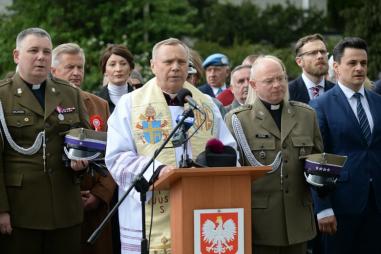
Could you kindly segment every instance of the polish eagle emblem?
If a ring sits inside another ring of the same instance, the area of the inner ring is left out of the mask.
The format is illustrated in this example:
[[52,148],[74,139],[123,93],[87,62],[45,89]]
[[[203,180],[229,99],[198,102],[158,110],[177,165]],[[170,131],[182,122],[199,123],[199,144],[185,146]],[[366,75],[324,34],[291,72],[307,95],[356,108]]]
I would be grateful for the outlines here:
[[206,251],[209,253],[213,253],[217,254],[228,253],[233,250],[234,246],[228,242],[232,242],[237,234],[237,229],[236,225],[232,219],[229,219],[224,222],[221,216],[217,216],[216,223],[209,219],[208,218],[202,226],[202,237],[203,241],[207,243]]

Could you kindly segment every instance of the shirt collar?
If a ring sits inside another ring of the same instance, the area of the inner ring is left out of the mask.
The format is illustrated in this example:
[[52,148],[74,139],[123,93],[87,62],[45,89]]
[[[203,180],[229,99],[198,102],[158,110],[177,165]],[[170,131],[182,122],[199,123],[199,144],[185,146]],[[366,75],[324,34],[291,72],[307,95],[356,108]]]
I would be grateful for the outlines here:
[[323,88],[325,87],[325,80],[324,78],[320,80],[321,81],[317,84],[316,84],[309,79],[303,72],[302,74],[302,78],[308,90],[312,88],[312,87],[319,86]]
[[[338,80],[338,84],[341,89],[346,97],[347,97],[348,100],[351,99],[356,92],[344,85],[339,81]],[[358,92],[359,93],[363,96],[365,96],[365,90],[363,85],[362,85]]]
[[219,89],[221,88],[223,92],[226,88],[226,84],[222,84],[224,85],[220,87],[215,87],[211,86],[212,89],[214,94],[216,95],[217,94]]

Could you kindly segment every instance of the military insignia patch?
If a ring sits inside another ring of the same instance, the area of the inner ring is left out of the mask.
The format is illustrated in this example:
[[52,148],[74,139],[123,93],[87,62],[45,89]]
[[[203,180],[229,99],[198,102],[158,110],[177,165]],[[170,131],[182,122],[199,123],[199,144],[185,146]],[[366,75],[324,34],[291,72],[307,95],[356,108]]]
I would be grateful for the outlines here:
[[147,143],[151,144],[155,144],[159,142],[164,139],[166,139],[168,135],[167,131],[163,130],[164,127],[168,126],[168,121],[166,120],[159,120],[159,119],[161,115],[160,113],[157,117],[156,112],[154,108],[153,108],[151,104],[149,104],[145,110],[145,115],[141,114],[139,117],[140,121],[136,124],[136,128],[143,131],[143,133],[140,137],[144,144]]

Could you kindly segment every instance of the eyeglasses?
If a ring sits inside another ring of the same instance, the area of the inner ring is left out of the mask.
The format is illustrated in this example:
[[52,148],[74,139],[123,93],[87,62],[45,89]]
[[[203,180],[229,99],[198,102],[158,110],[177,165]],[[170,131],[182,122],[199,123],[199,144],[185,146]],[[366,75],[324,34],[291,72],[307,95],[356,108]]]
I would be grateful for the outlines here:
[[319,49],[321,50],[314,50],[301,53],[298,56],[300,57],[304,55],[309,56],[314,56],[314,57],[318,55],[318,53],[319,53],[324,56],[328,56],[329,52],[328,54],[327,50]]
[[281,83],[287,80],[287,76],[283,75],[282,76],[274,77],[275,78],[270,78],[259,81],[256,81],[262,83],[267,86],[274,85],[275,82],[280,83]]

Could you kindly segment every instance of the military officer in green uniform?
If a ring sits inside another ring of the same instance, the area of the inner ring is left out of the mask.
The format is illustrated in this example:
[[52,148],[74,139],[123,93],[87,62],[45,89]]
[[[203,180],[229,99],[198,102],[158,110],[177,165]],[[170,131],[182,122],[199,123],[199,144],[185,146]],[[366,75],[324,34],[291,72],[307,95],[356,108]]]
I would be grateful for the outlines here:
[[304,162],[302,158],[311,153],[318,153],[322,151],[322,141],[315,113],[308,105],[298,102],[288,101],[286,70],[281,60],[273,56],[262,56],[257,59],[251,69],[250,83],[254,92],[254,103],[231,111],[225,119],[229,128],[234,135],[239,145],[243,165],[249,166],[271,165],[272,169],[269,173],[252,183],[252,211],[253,253],[260,254],[264,253],[269,254],[275,253],[306,254],[306,242],[314,237],[316,233],[312,203],[309,188],[304,177]]
[[80,247],[80,225],[83,215],[78,175],[88,164],[84,161],[71,161],[71,163],[63,163],[63,145],[64,137],[62,133],[78,126],[88,127],[88,122],[80,96],[80,91],[64,81],[49,77],[51,62],[52,41],[49,34],[41,28],[30,28],[21,32],[17,37],[16,48],[13,53],[15,63],[18,65],[16,73],[12,78],[0,81],[0,99],[2,106],[0,115],[4,146],[1,153],[0,190],[0,252],[9,254],[18,253],[79,253]]

